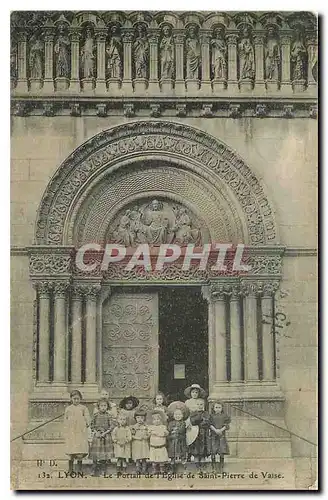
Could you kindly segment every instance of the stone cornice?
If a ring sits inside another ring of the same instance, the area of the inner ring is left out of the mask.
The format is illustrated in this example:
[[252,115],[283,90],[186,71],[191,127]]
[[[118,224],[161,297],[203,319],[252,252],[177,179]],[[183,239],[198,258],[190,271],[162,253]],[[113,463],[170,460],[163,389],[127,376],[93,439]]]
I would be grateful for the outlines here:
[[[110,96],[96,97],[77,96],[70,98],[63,96],[38,96],[18,97],[12,96],[11,114],[15,116],[53,116],[64,116],[81,117],[96,116],[105,118],[112,116],[124,116],[129,117],[126,112],[126,106],[133,106],[133,116],[145,116],[145,110],[150,117],[154,116],[154,107],[159,110],[156,116],[174,117],[181,116],[188,118],[197,116],[208,119],[215,118],[228,118],[235,119],[247,117],[253,117],[258,119],[269,118],[317,118],[317,97],[305,91],[302,96],[294,96],[290,97],[261,95],[225,95],[212,97],[189,97],[178,96],[174,97],[158,97],[154,96],[142,97],[135,96],[117,97]],[[72,105],[77,105],[78,100],[79,114],[72,113]],[[238,116],[230,111],[235,106],[239,106]],[[205,115],[202,109],[211,107],[211,113]],[[265,114],[257,112],[260,105],[265,110]],[[182,103],[185,107],[185,113],[181,114],[180,110]]]

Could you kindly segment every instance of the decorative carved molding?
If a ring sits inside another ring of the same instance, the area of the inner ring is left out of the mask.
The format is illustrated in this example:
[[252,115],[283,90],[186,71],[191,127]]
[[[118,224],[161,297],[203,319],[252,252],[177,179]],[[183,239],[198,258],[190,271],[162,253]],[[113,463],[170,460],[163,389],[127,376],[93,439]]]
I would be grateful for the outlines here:
[[230,104],[229,107],[229,117],[235,118],[239,118],[241,113],[241,108],[239,104]]
[[135,111],[134,104],[124,104],[123,106],[123,110],[124,116],[128,117],[129,118],[134,116],[135,115]]
[[70,274],[71,270],[71,255],[49,254],[39,254],[37,255],[30,255],[30,273],[31,277],[34,277],[46,275],[57,275]]
[[107,115],[107,104],[103,103],[96,105],[97,111],[97,116],[102,117],[106,117]]
[[159,104],[151,104],[150,107],[150,116],[157,118],[158,117],[161,115],[161,108]]
[[[63,236],[66,217],[71,208],[75,195],[88,180],[92,176],[113,161],[118,164],[120,160],[126,160],[127,154],[138,153],[145,155],[148,151],[182,156],[188,161],[197,162],[204,165],[231,187],[246,217],[251,245],[269,243],[275,241],[276,233],[273,212],[260,184],[247,165],[232,151],[227,146],[201,131],[187,126],[165,121],[139,121],[116,127],[100,133],[79,147],[62,165],[49,184],[41,203],[37,224],[36,243],[41,244],[64,244]],[[202,168],[199,174],[204,175]]]
[[258,117],[265,117],[267,114],[267,110],[266,105],[262,104],[257,104],[259,105],[256,105],[255,115]]
[[176,107],[176,116],[181,117],[185,117],[187,114],[187,108],[185,104],[177,104]]

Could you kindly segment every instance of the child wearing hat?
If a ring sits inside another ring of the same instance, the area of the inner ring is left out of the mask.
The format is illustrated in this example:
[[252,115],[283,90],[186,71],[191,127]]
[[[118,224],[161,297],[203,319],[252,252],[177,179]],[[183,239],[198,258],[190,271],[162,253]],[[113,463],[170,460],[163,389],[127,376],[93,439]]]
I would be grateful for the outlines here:
[[126,418],[128,427],[129,426],[131,426],[135,424],[135,410],[139,405],[139,399],[135,397],[130,395],[122,399],[119,404],[120,409],[119,412],[120,415],[124,415]]
[[117,425],[112,432],[112,438],[114,445],[114,455],[117,460],[117,467],[118,471],[126,469],[128,461],[131,457],[131,446],[132,436],[130,428],[127,424],[127,419],[124,414],[120,413],[117,420]]
[[167,413],[166,398],[163,392],[158,392],[155,396],[153,400],[153,404],[150,411],[149,412],[147,418],[147,422],[151,423],[152,421],[152,412],[155,411],[161,411],[163,414],[165,423],[167,423],[168,417]]
[[164,472],[165,465],[168,461],[168,455],[166,447],[166,437],[168,436],[168,432],[167,428],[165,424],[163,412],[159,411],[152,411],[152,423],[149,427],[150,443],[150,448],[149,457],[152,464],[154,474],[159,471]]
[[192,385],[186,388],[184,392],[185,396],[188,398],[185,402],[186,407],[188,408],[190,412],[197,411],[198,409],[198,401],[200,400],[204,402],[205,403],[206,392],[205,391],[199,384],[192,384]]
[[109,410],[109,403],[107,398],[101,398],[97,403],[98,412],[93,417],[91,424],[91,428],[93,432],[93,437],[90,452],[90,458],[92,458],[94,466],[93,471],[93,475],[97,476],[99,471],[99,466],[106,467],[106,463],[113,457],[113,445],[111,433],[117,424],[117,422],[110,417]]
[[[193,440],[190,442],[188,452],[189,456],[193,455],[197,466],[210,454],[209,432],[210,426],[210,418],[209,414],[205,410],[205,404],[203,399],[199,399],[197,405],[198,403],[198,410],[190,413],[190,419],[191,429],[198,427],[197,432],[193,437]],[[187,429],[187,433],[190,431]]]
[[224,406],[222,402],[217,400],[213,402],[212,411],[210,417],[210,448],[212,463],[214,466],[216,463],[216,457],[220,455],[219,472],[223,472],[224,462],[224,456],[229,454],[229,448],[228,443],[226,437],[226,432],[229,428],[230,423],[231,419],[224,410]]
[[142,409],[137,409],[134,414],[136,422],[135,424],[131,426],[132,442],[132,459],[136,464],[136,472],[141,472],[146,474],[147,470],[147,459],[149,459],[149,432],[148,427],[145,422],[146,418],[146,411]]
[[65,409],[64,418],[64,432],[66,453],[69,457],[69,472],[73,472],[73,468],[74,460],[77,460],[77,467],[76,472],[81,472],[82,466],[82,458],[89,454],[88,432],[90,425],[90,415],[87,407],[81,404],[82,398],[81,392],[77,390],[73,390],[70,394],[70,398],[71,404]]

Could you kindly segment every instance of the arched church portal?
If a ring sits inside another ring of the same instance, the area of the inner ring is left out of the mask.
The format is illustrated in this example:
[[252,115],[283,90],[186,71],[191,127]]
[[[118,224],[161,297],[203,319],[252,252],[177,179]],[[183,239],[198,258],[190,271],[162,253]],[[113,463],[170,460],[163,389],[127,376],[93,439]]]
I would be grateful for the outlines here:
[[[228,400],[259,397],[271,399],[279,396],[279,360],[277,354],[277,340],[274,336],[274,295],[279,286],[283,248],[279,244],[273,208],[263,187],[250,167],[226,145],[198,129],[177,123],[149,120],[116,126],[95,136],[75,150],[58,169],[44,193],[37,217],[34,246],[30,248],[30,275],[36,290],[36,322],[35,399],[49,393],[62,400],[72,387],[82,388],[86,399],[93,400],[103,386],[107,387],[115,400],[130,393],[147,402],[160,390],[170,394],[172,399],[180,397],[186,384],[197,382],[205,386],[211,398],[220,396]],[[202,245],[215,242],[247,245],[249,274],[213,275],[206,270],[184,270],[172,264],[161,273],[154,271],[143,274],[136,268],[129,271],[119,264],[102,271],[99,266],[92,273],[80,270],[75,265],[76,250],[89,243],[102,245],[108,241],[131,247],[146,243],[152,246],[167,243]],[[269,321],[262,322],[263,314]]]

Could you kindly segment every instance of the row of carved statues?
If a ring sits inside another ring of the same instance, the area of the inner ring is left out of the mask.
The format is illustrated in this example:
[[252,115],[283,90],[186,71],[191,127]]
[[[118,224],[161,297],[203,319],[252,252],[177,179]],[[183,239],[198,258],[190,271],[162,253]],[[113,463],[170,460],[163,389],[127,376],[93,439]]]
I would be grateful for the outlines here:
[[[178,63],[183,65],[183,78],[190,80],[200,80],[202,76],[202,64],[209,65],[209,79],[227,80],[230,56],[229,46],[234,44],[238,60],[230,62],[236,66],[238,80],[255,80],[257,63],[263,67],[265,80],[280,81],[283,59],[282,46],[285,42],[277,29],[269,27],[265,33],[259,34],[246,25],[236,34],[227,33],[222,25],[216,26],[209,35],[201,33],[196,25],[191,25],[183,32],[179,34],[173,33],[172,25],[164,24],[155,36],[152,30],[149,34],[145,23],[139,23],[133,31],[125,32],[116,24],[112,25],[106,37],[102,34],[105,49],[103,55],[106,78],[120,80],[124,79],[124,59],[128,57],[131,68],[131,77],[135,79],[150,79],[150,67],[155,63],[150,46],[155,46],[156,73],[155,77],[164,80],[173,80],[177,77],[176,72]],[[92,79],[98,77],[99,54],[99,34],[90,24],[84,27],[77,38],[70,37],[69,29],[62,25],[53,33],[51,49],[53,61],[52,78],[71,78],[73,44],[78,43],[78,54],[79,79]],[[308,80],[308,64],[315,80],[317,69],[317,47],[315,41],[300,30],[294,30],[288,41],[288,47],[291,81]],[[26,78],[43,80],[49,54],[45,49],[48,38],[40,34],[27,41],[26,56]],[[18,42],[12,38],[11,61],[11,79],[19,78],[18,71],[19,55]],[[177,44],[183,45],[183,60],[177,61]],[[129,53],[124,49],[125,44],[129,45]],[[208,47],[207,51],[201,50],[204,45]],[[256,51],[256,46],[260,46],[260,50]]]

